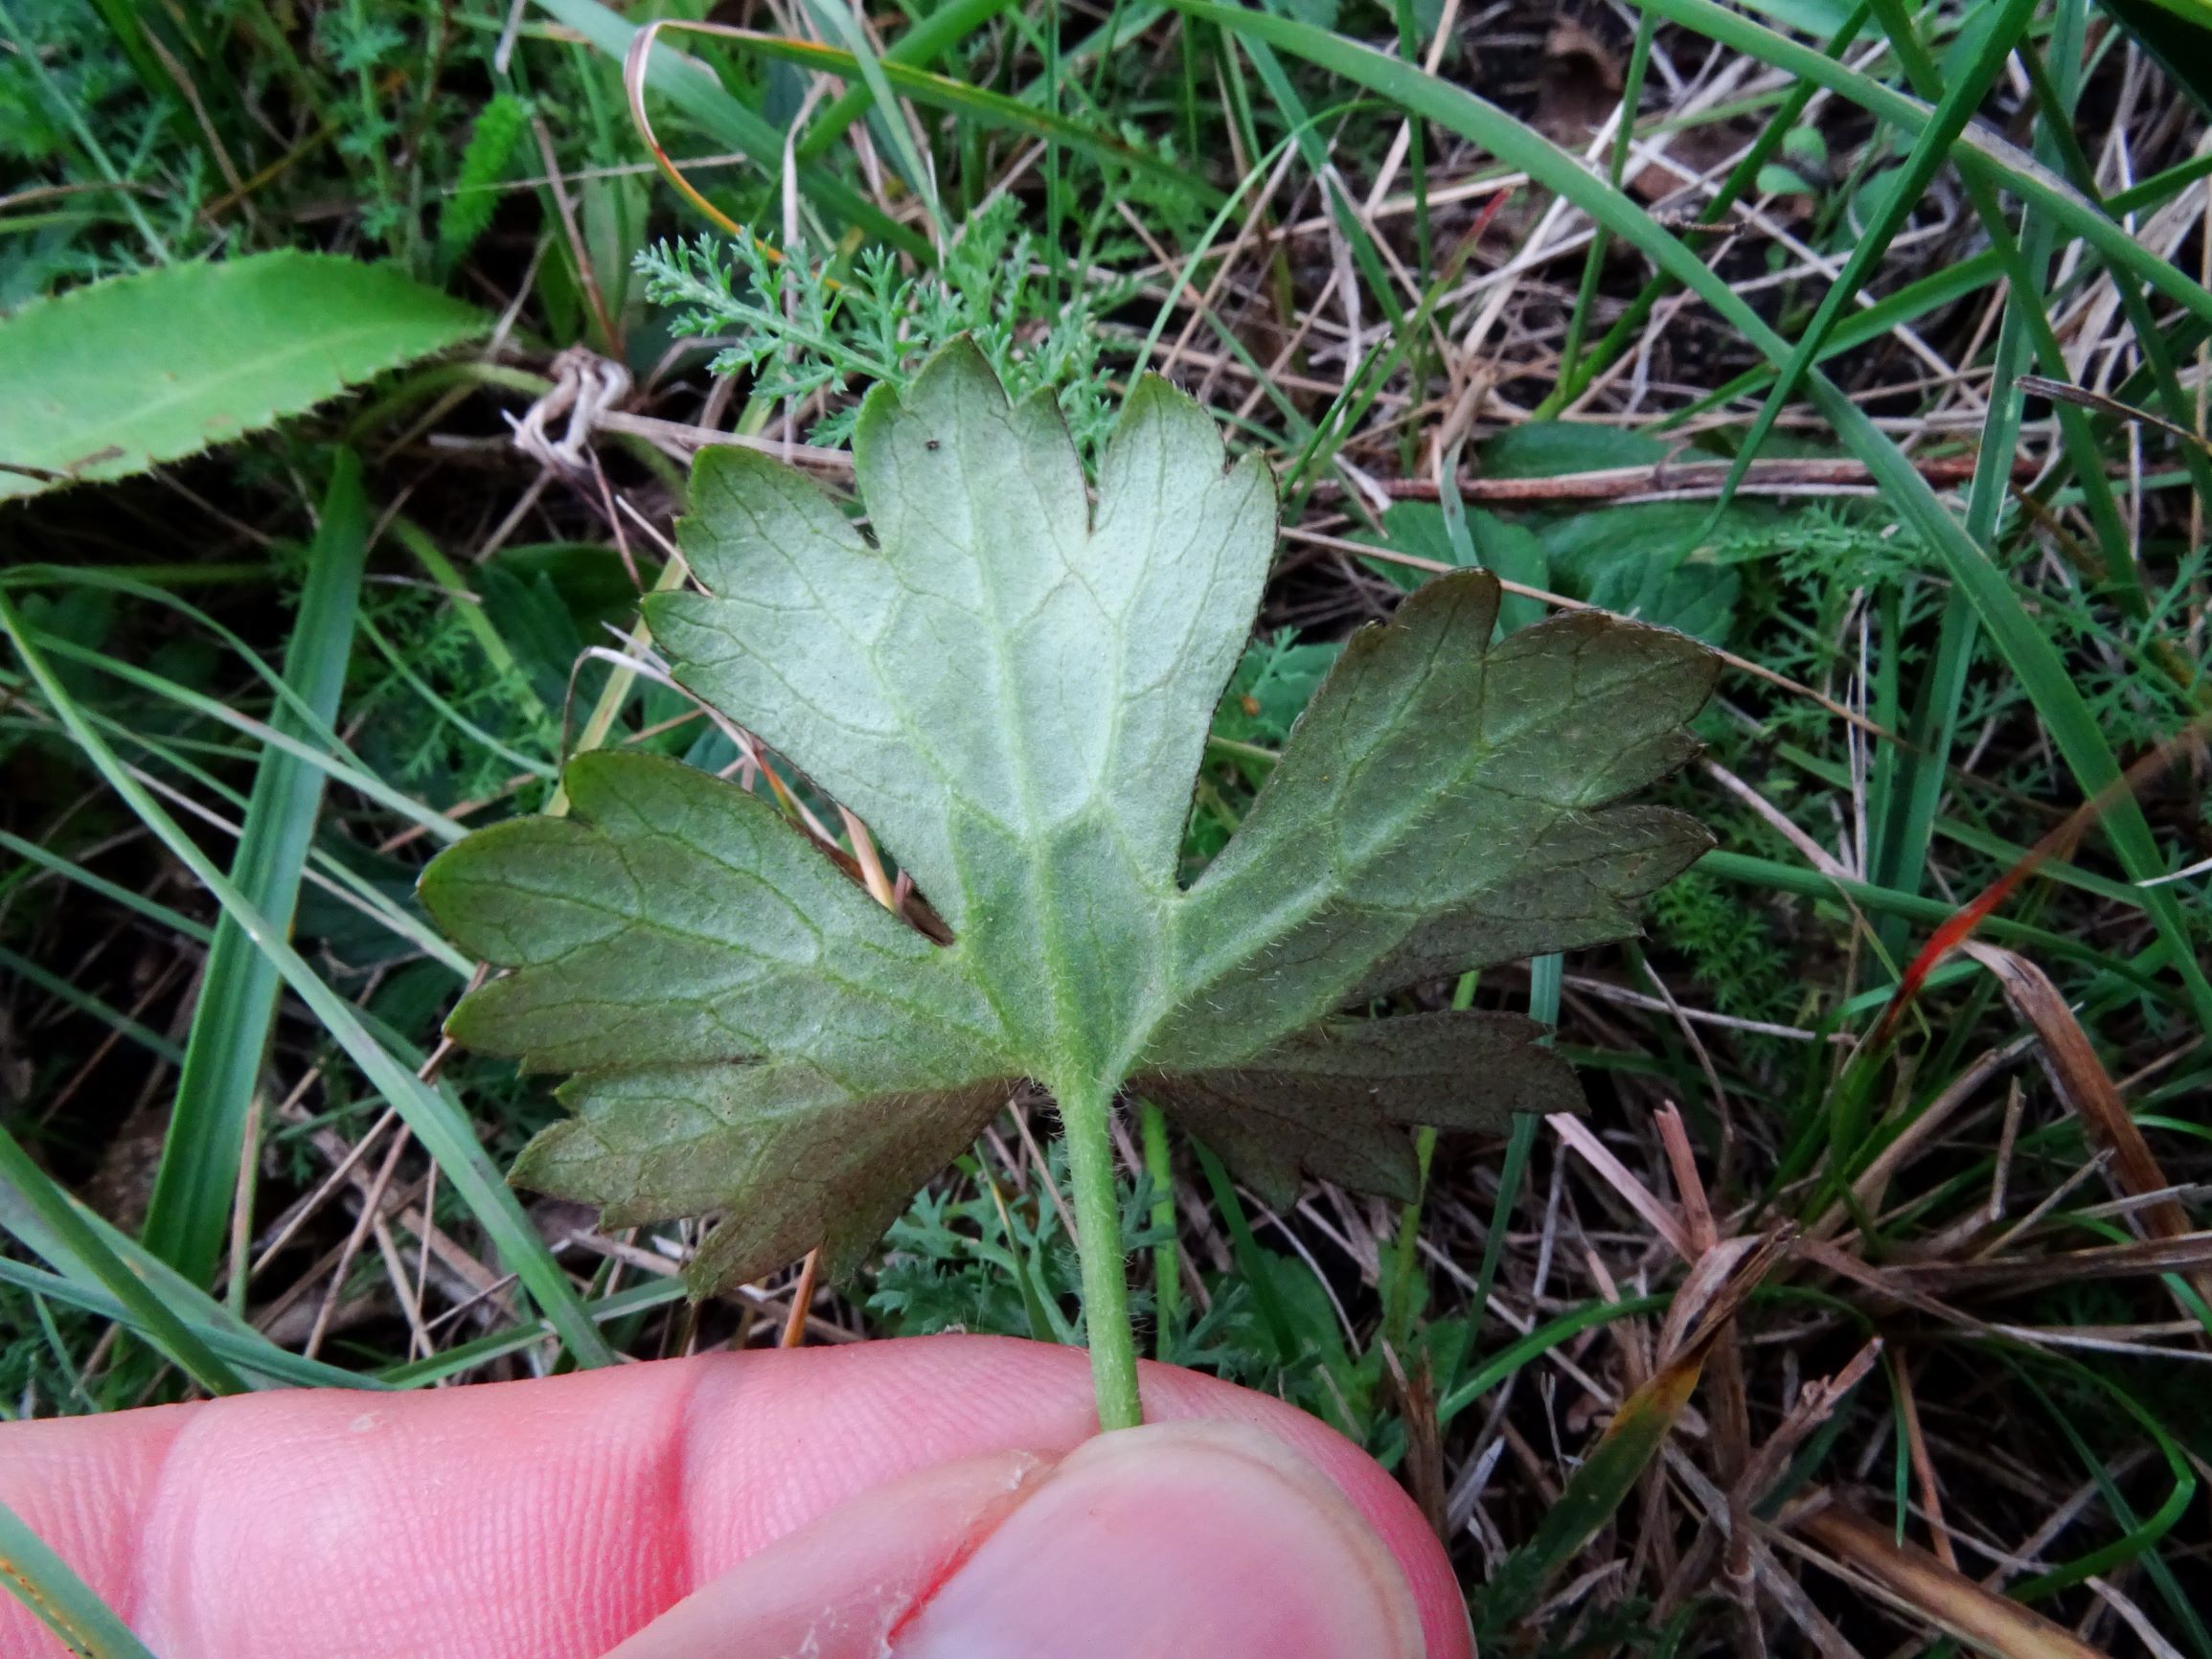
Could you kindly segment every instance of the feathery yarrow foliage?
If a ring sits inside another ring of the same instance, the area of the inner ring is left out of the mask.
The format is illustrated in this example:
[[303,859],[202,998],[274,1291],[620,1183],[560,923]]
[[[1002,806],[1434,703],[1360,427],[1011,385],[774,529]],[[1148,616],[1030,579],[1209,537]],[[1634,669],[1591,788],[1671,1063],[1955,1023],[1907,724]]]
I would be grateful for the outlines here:
[[1075,284],[1069,300],[1049,310],[1029,231],[1017,227],[1015,199],[999,195],[969,217],[935,273],[905,274],[896,252],[879,246],[863,250],[841,280],[814,264],[803,240],[780,253],[753,235],[659,243],[637,258],[650,300],[676,308],[673,326],[678,333],[720,341],[712,373],[749,375],[755,396],[799,403],[820,395],[831,405],[810,429],[810,442],[831,446],[851,442],[860,408],[847,395],[865,384],[904,392],[932,353],[956,337],[969,337],[1013,398],[1050,390],[1086,463],[1093,462],[1114,422],[1099,363],[1104,343],[1095,322],[1134,285],[1126,279]]

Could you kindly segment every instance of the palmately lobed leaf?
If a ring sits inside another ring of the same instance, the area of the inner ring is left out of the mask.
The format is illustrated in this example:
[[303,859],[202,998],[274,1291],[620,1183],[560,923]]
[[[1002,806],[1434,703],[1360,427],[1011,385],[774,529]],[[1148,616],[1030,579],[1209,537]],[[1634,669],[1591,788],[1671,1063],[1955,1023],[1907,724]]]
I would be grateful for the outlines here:
[[873,900],[763,799],[672,760],[602,751],[576,757],[564,773],[573,817],[522,819],[483,830],[461,858],[442,859],[425,875],[423,894],[456,942],[487,960],[518,969],[462,1001],[448,1026],[456,1041],[522,1057],[533,1069],[601,1073],[634,1065],[807,1056],[855,1090],[953,1084],[1012,1068],[1002,1033],[959,955],[943,950]]
[[460,943],[511,972],[465,999],[449,1026],[457,1040],[578,1076],[561,1092],[574,1115],[526,1150],[515,1179],[603,1206],[615,1223],[724,1211],[692,1274],[698,1286],[766,1271],[820,1241],[837,1269],[862,1256],[917,1186],[962,1150],[1023,1079],[1061,1093],[1133,1085],[1158,1100],[1275,1199],[1306,1172],[1403,1195],[1414,1178],[1403,1125],[1500,1129],[1511,1111],[1570,1109],[1580,1099],[1571,1072],[1525,1019],[1472,1012],[1345,1020],[1338,1013],[1426,977],[1632,933],[1634,903],[1704,850],[1704,831],[1679,813],[1612,803],[1678,765],[1691,747],[1681,725],[1710,692],[1714,659],[1683,637],[1603,616],[1569,615],[1493,642],[1499,590],[1479,571],[1437,580],[1347,645],[1230,846],[1187,892],[1176,881],[1178,848],[1212,712],[1247,636],[1276,541],[1272,480],[1256,457],[1229,465],[1209,416],[1156,376],[1138,383],[1104,458],[1095,512],[1069,438],[1049,398],[1009,404],[977,351],[962,342],[938,354],[905,398],[873,393],[857,425],[855,466],[872,540],[817,486],[757,453],[717,449],[700,458],[681,544],[704,591],[650,601],[648,620],[695,693],[763,738],[862,819],[951,929],[938,943],[892,915],[764,798],[668,761],[601,752],[570,762],[571,819],[520,821],[471,836],[424,873],[423,898]]
[[608,1226],[730,1210],[689,1266],[693,1281],[705,1286],[752,1278],[820,1244],[833,1273],[844,1274],[864,1257],[923,1184],[969,1143],[1006,1104],[1011,1080],[987,1079],[946,1091],[855,1091],[801,1061],[641,1068],[574,1079],[559,1092],[575,1117],[539,1134],[517,1160],[513,1178],[521,1184],[602,1207]]
[[1417,1163],[1402,1126],[1425,1125],[1446,1129],[1497,1132],[1514,1112],[1578,1111],[1583,1100],[1570,1069],[1539,1043],[1544,1028],[1520,1015],[1447,1011],[1388,1018],[1324,1020],[1232,1068],[1140,1073],[1132,1086],[1173,1112],[1184,1127],[1213,1147],[1270,1204],[1281,1210],[1292,1202],[1301,1171],[1362,1191],[1410,1197],[1417,1180]]
[[1075,451],[1049,394],[1009,407],[980,352],[961,344],[936,357],[902,406],[887,392],[869,398],[855,432],[855,466],[876,543],[869,546],[819,489],[761,454],[722,449],[701,458],[681,542],[705,593],[656,600],[648,618],[686,685],[780,750],[870,825],[960,938],[971,972],[1003,1017],[1030,1075],[1124,1074],[1169,991],[1177,851],[1211,714],[1248,631],[1276,540],[1272,485],[1256,456],[1224,472],[1220,440],[1205,413],[1155,377],[1133,391],[1104,461],[1095,526]]
[[1693,747],[1681,724],[1710,694],[1715,658],[1685,637],[1587,613],[1565,615],[1490,644],[1500,594],[1494,579],[1471,572],[1438,580],[1406,600],[1390,625],[1356,635],[1293,732],[1281,761],[1236,836],[1186,897],[1177,977],[1185,1004],[1152,1037],[1146,1059],[1172,1068],[1228,1064],[1343,1006],[1425,979],[1633,933],[1633,901],[1674,876],[1710,844],[1701,827],[1678,812],[1640,807],[1597,808],[1676,767]]

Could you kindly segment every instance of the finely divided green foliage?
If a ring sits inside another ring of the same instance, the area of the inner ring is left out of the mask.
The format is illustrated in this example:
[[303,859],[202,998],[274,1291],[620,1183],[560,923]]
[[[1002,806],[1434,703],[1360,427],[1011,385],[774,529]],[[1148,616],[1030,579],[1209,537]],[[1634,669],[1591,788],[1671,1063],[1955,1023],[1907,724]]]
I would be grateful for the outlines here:
[[415,283],[393,267],[289,250],[212,263],[181,264],[91,284],[28,307],[0,327],[0,500],[71,481],[118,478],[206,448],[302,412],[377,373],[471,338],[489,326],[484,312]]
[[1571,1106],[1574,1080],[1524,1020],[1470,1011],[1358,1024],[1331,1016],[1424,977],[1630,933],[1633,903],[1705,849],[1703,830],[1677,813],[1608,805],[1680,762],[1713,660],[1684,637],[1601,617],[1565,617],[1492,646],[1498,588],[1479,571],[1440,580],[1345,648],[1239,835],[1191,888],[1176,881],[1183,827],[1211,714],[1247,635],[1275,544],[1274,489],[1256,457],[1229,466],[1205,412],[1156,376],[1139,382],[1105,454],[1095,513],[1071,442],[1048,394],[1010,404],[977,350],[963,340],[938,354],[906,395],[872,394],[856,430],[855,464],[874,543],[813,484],[756,453],[717,450],[699,462],[682,543],[706,594],[656,598],[648,615],[687,686],[775,746],[866,822],[947,923],[953,943],[937,944],[876,903],[761,797],[671,762],[609,753],[569,766],[573,816],[494,827],[444,854],[423,876],[423,899],[462,944],[513,972],[464,1000],[449,1028],[462,1042],[580,1075],[563,1092],[575,1114],[524,1153],[517,1180],[605,1205],[618,1222],[728,1210],[693,1272],[698,1284],[761,1272],[823,1240],[837,1267],[859,1256],[921,1181],[961,1150],[1024,1077],[1071,1103],[1101,1103],[1133,1079],[1278,1194],[1304,1170],[1405,1196],[1415,1181],[1403,1123],[1498,1129],[1511,1110]]

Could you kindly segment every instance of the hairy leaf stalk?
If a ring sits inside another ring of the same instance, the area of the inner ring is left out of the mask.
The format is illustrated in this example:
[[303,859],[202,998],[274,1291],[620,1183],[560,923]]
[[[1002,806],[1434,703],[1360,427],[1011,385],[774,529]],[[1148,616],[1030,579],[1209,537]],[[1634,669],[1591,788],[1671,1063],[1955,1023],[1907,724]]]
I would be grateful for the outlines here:
[[1056,1092],[1068,1156],[1083,1292],[1084,1318],[1101,1430],[1137,1426],[1142,1420],[1110,1134],[1113,1090],[1089,1080]]

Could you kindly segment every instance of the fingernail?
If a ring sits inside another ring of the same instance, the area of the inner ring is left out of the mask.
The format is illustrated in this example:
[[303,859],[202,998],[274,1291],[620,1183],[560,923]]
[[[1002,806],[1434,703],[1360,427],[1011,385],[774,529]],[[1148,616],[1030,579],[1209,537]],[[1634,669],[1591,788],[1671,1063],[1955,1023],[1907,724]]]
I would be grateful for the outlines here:
[[1332,1483],[1277,1440],[1245,1425],[1216,1421],[1165,1423],[1102,1436],[1077,1449],[900,1630],[891,1645],[896,1659],[1157,1659],[1199,1653],[1211,1659],[1421,1659],[1424,1641],[1412,1597],[1390,1551]]
[[605,1659],[878,1659],[889,1636],[988,1534],[1049,1476],[1051,1466],[1026,1452],[992,1454],[932,1468],[853,1498],[712,1579],[621,1644]]

